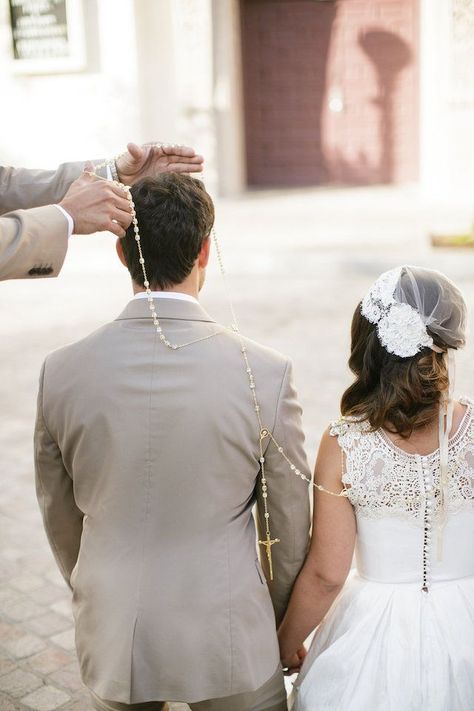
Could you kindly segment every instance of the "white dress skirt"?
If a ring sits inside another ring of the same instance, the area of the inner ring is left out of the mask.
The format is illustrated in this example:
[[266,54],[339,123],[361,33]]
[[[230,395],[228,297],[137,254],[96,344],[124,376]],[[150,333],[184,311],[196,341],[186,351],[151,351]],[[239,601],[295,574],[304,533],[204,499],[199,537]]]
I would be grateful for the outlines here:
[[356,569],[316,633],[293,692],[290,707],[296,711],[474,711],[474,417],[471,402],[464,400],[469,407],[456,435],[450,441],[450,475],[448,516],[443,528],[441,522],[439,495],[439,451],[427,456],[409,455],[393,445],[383,432],[370,433],[360,424],[345,421],[334,424],[332,429],[346,455],[345,484],[350,488],[349,497],[355,508],[357,520]]

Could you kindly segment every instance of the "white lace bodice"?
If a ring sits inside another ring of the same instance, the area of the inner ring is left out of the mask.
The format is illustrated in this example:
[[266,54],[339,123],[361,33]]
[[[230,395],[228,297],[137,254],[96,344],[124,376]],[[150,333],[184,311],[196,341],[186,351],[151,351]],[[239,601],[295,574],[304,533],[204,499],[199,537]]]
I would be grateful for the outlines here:
[[[345,455],[345,469],[342,480],[348,490],[347,494],[358,515],[364,517],[406,516],[423,524],[426,499],[433,499],[433,515],[435,519],[440,509],[440,492],[439,449],[428,455],[408,454],[394,444],[381,429],[371,433],[369,424],[344,419],[332,423],[330,433],[338,438],[339,444]],[[467,505],[474,505],[474,403],[465,397],[460,400],[468,408],[457,431],[449,442],[449,491],[448,512],[453,512]]]
[[347,492],[347,497],[354,507],[357,520],[356,560],[359,573],[366,578],[383,582],[407,582],[419,580],[421,588],[427,593],[433,583],[474,574],[474,549],[466,544],[474,534],[474,403],[464,397],[461,401],[468,407],[455,435],[449,441],[449,481],[447,502],[442,509],[440,493],[440,459],[439,450],[427,455],[410,454],[397,447],[382,430],[372,432],[369,425],[352,420],[343,419],[333,423],[329,432],[337,438],[344,455],[344,469],[342,480]]

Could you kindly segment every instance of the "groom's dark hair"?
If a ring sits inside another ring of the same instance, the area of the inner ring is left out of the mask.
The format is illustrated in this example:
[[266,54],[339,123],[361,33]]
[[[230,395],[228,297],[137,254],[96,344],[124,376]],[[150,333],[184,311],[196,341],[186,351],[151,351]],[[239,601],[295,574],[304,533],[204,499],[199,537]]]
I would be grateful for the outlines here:
[[[131,189],[137,216],[142,250],[149,282],[151,288],[165,289],[183,282],[191,272],[205,240],[210,234],[214,221],[214,205],[202,182],[185,174],[167,173],[154,178],[146,178],[137,182]],[[133,281],[143,287],[144,281],[133,224],[128,229],[122,241],[123,252]]]

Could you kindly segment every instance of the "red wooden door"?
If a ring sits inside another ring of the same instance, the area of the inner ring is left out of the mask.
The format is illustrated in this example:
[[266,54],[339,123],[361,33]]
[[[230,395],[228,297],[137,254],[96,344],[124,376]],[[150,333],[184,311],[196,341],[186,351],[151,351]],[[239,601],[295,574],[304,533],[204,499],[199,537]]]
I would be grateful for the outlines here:
[[417,177],[418,153],[418,0],[241,0],[241,21],[247,168],[248,184],[256,186],[291,186],[295,185],[384,183],[410,181]]

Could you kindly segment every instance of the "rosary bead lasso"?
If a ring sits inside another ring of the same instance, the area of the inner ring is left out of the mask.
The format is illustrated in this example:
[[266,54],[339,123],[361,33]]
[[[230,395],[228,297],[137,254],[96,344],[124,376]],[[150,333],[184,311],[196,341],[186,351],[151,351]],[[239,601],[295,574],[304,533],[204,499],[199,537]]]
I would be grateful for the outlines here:
[[[274,437],[270,429],[264,426],[261,417],[261,409],[257,394],[257,388],[254,376],[248,356],[245,341],[240,331],[233,301],[228,283],[220,245],[214,227],[211,233],[220,273],[223,280],[232,319],[232,330],[238,338],[248,380],[252,403],[258,426],[258,442],[260,473],[260,481],[263,503],[265,527],[265,538],[259,542],[265,549],[269,570],[270,581],[274,579],[272,552],[272,547],[280,542],[280,538],[272,538],[270,524],[271,519],[268,502],[269,494],[269,489],[265,466],[265,453],[264,442],[268,437],[288,464],[291,472],[320,491],[336,497],[346,497],[348,492],[344,489],[339,493],[331,492],[313,481],[296,467],[284,450]],[[119,182],[113,181],[125,191],[130,204],[133,229],[143,275],[144,286],[154,327],[162,344],[169,349],[176,351],[214,337],[226,331],[225,328],[202,337],[185,343],[179,344],[172,343],[163,331],[155,306],[142,250],[138,221],[130,187]],[[109,166],[126,154],[122,153],[114,158],[103,162],[95,166],[93,175],[99,169]],[[152,144],[153,147],[176,146],[159,142]]]

